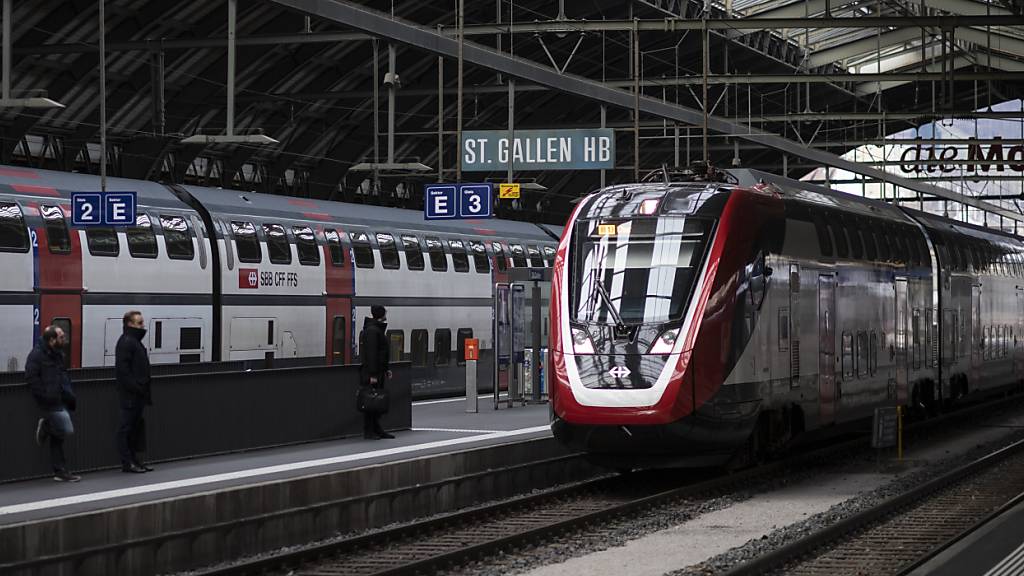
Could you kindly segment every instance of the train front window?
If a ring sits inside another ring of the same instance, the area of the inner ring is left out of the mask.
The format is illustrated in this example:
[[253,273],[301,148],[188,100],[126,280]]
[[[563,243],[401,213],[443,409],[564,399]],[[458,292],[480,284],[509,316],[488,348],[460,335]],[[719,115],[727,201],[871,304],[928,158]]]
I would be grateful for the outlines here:
[[573,317],[579,322],[630,325],[668,322],[682,317],[703,253],[709,228],[708,221],[673,217],[609,221],[582,221],[577,226],[577,250],[574,258]]

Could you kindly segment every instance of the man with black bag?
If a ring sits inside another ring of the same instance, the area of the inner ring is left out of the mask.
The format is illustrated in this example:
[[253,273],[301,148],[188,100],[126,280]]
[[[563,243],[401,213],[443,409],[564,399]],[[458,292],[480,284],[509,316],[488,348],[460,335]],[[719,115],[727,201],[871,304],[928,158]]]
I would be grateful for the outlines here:
[[360,375],[360,388],[357,395],[357,407],[364,415],[364,439],[390,439],[395,437],[384,431],[380,424],[380,416],[388,411],[388,396],[385,384],[391,373],[389,369],[389,345],[386,334],[387,321],[385,307],[375,304],[371,308],[372,318],[366,318],[360,337],[360,352],[362,359]]
[[142,341],[146,333],[144,319],[141,312],[132,310],[126,313],[123,318],[123,333],[117,342],[115,350],[116,381],[120,406],[120,422],[117,432],[117,445],[122,464],[122,471],[128,473],[143,473],[154,470],[138,460],[137,453],[143,442],[145,423],[143,417],[144,406],[152,404],[150,387],[151,381],[148,353]]
[[81,478],[67,471],[63,447],[65,439],[75,433],[69,412],[74,412],[77,404],[65,366],[65,358],[63,350],[66,345],[66,338],[63,329],[52,324],[44,330],[37,344],[27,358],[25,369],[25,378],[42,416],[38,421],[36,429],[36,442],[40,445],[49,442],[51,464],[54,472],[54,480],[62,482],[78,482]]

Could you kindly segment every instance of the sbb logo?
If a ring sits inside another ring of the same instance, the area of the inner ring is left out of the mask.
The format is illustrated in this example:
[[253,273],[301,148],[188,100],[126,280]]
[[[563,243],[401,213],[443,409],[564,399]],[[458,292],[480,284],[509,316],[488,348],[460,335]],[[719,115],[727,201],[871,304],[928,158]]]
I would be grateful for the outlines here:
[[259,285],[259,275],[257,269],[239,268],[239,289],[257,289]]

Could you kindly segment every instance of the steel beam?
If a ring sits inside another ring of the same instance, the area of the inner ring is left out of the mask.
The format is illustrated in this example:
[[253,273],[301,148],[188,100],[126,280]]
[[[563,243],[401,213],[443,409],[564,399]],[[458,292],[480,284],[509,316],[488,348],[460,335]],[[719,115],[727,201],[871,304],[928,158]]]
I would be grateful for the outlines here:
[[[976,59],[972,60],[959,55],[950,62],[953,70],[975,65],[990,66],[997,71],[985,73],[969,72],[952,72],[953,80],[998,80],[1009,79],[1016,75],[1024,74],[1024,62],[999,56],[976,54]],[[942,74],[943,62],[938,61],[927,64],[924,68],[926,72],[905,72],[909,77],[901,80],[879,78],[872,80],[865,77],[866,82],[855,87],[855,92],[859,95],[868,95],[880,90],[886,90],[920,80],[926,80],[930,77],[940,76],[932,79],[941,81],[949,78]],[[992,78],[970,78],[971,74],[988,74]]]
[[[704,119],[701,111],[647,97],[636,98],[634,94],[574,75],[560,73],[552,68],[530,61],[515,58],[478,44],[462,42],[462,56],[467,61],[492,70],[544,85],[568,94],[628,109],[636,106],[642,113],[698,126]],[[459,43],[432,30],[362,6],[330,0],[273,0],[278,4],[387,39],[405,44],[450,58],[455,58],[459,53]],[[1023,215],[939,188],[883,172],[817,149],[812,149],[776,135],[716,117],[708,118],[709,129],[757,143],[822,164],[881,179],[898,186],[959,202],[1015,220],[1024,221]]]
[[[1024,16],[1009,15],[1005,16],[907,16],[829,18],[825,17],[783,18],[729,18],[707,19],[708,29],[715,31],[807,28],[815,29],[842,28],[896,28],[908,27],[917,30],[922,27],[957,29],[971,27],[1024,25]],[[503,24],[487,24],[467,25],[464,32],[467,37],[514,33],[553,33],[633,31],[633,20],[557,20]],[[332,43],[368,40],[371,36],[364,32],[321,32],[238,37],[235,42],[237,47]],[[106,45],[107,52],[162,50],[166,51],[225,47],[228,41],[223,37],[211,37],[111,42]],[[637,29],[641,32],[661,32],[668,33],[690,30],[701,30],[701,19],[666,18],[637,20]],[[96,45],[76,43],[59,43],[30,46],[15,46],[13,54],[28,55],[93,53],[98,51]],[[442,29],[442,35],[454,38],[456,33],[455,27]]]

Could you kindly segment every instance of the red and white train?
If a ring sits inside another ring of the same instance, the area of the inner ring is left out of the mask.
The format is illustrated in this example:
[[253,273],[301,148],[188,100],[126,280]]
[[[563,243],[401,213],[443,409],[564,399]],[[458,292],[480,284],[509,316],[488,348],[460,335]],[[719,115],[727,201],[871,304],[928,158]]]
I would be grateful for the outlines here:
[[492,285],[506,280],[509,266],[550,266],[560,228],[494,219],[483,221],[427,221],[417,211],[113,178],[108,180],[108,191],[136,191],[139,205],[136,227],[72,229],[69,221],[70,193],[96,191],[101,187],[97,176],[13,167],[0,167],[0,370],[19,371],[42,325],[59,323],[70,336],[67,356],[72,367],[111,365],[124,311],[140,309],[148,322],[147,346],[155,363],[317,357],[339,364],[356,360],[358,333],[372,303],[389,307],[389,336],[394,358],[413,362],[416,395],[463,391],[462,340],[473,335],[481,340],[482,362],[490,358]]
[[631,184],[601,189],[580,202],[567,225],[556,255],[552,293],[550,372],[555,436],[611,466],[720,464],[739,454],[750,457],[808,433],[818,434],[868,421],[876,407],[897,406],[926,410],[969,396],[1019,385],[1024,378],[1024,239],[1014,236],[764,173],[736,169],[730,182],[706,181]]

